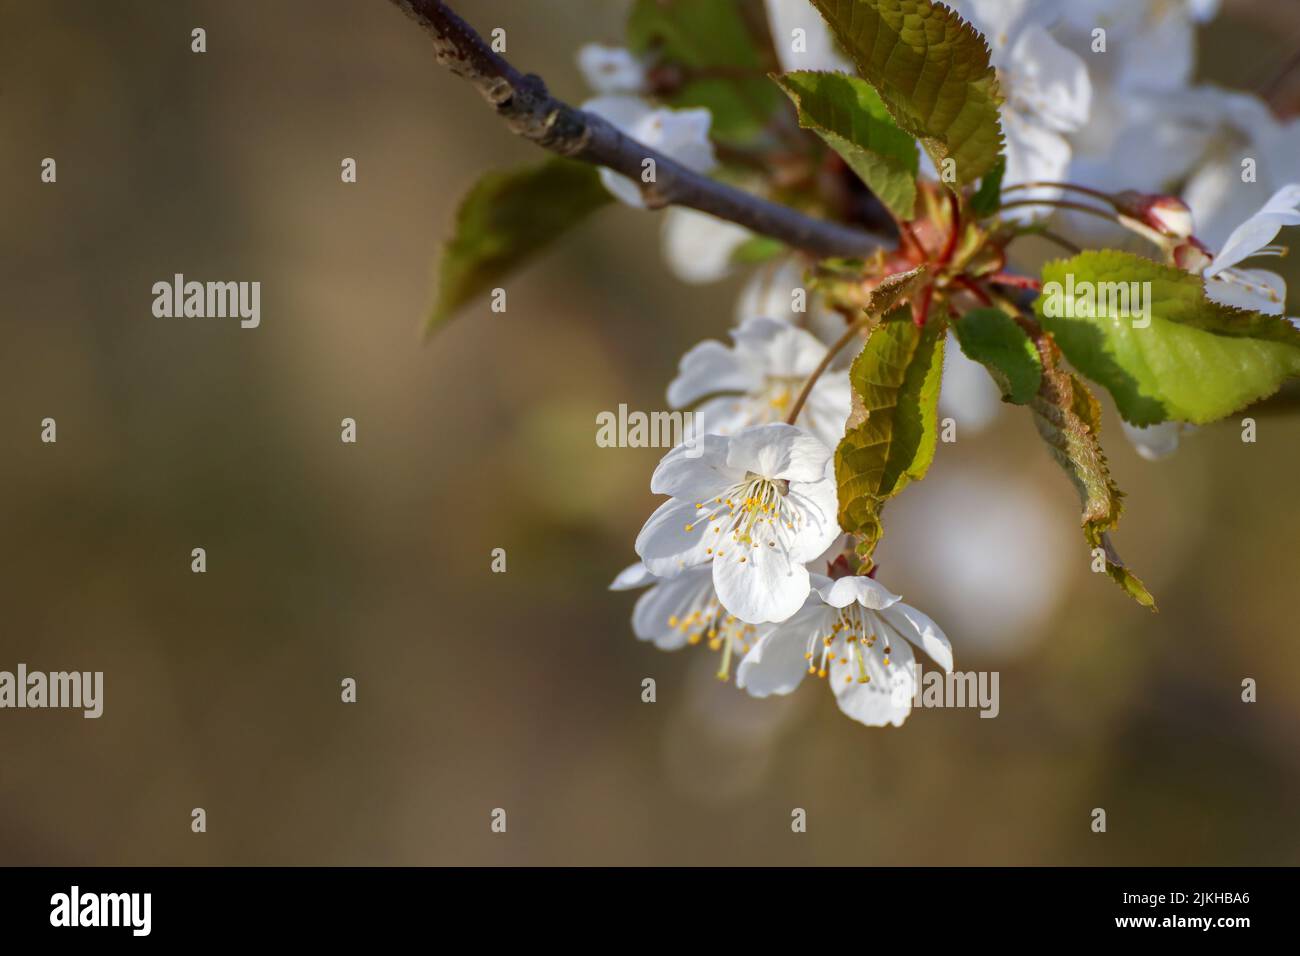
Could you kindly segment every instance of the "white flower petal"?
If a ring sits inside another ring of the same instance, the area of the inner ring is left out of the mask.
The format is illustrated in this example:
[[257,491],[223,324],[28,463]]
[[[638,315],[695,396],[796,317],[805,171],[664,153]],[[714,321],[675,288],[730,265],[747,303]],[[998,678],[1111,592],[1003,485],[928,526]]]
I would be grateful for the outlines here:
[[[882,611],[880,615],[885,621],[907,640],[924,649],[929,656],[947,672],[951,673],[953,666],[953,653],[949,640],[935,622],[922,612],[911,606],[900,602]],[[898,647],[896,642],[893,647],[896,652]]]
[[[773,45],[784,72],[800,70],[855,72],[853,65],[838,51],[826,22],[808,0],[765,0]],[[803,43],[799,52],[795,51],[794,30],[802,30]]]
[[740,662],[736,674],[736,686],[755,697],[788,694],[798,687],[809,670],[805,656],[809,636],[829,629],[830,623],[823,605],[811,601],[785,623],[766,630]]
[[795,562],[780,548],[744,548],[727,538],[713,560],[713,580],[720,602],[731,614],[745,622],[756,624],[785,622],[800,609],[808,598],[810,587],[809,574],[802,564]]
[[[688,568],[703,564],[711,560],[707,550],[712,545],[706,536],[710,534],[708,522],[696,521],[697,512],[693,504],[675,499],[671,499],[659,507],[646,522],[637,537],[635,549],[650,572],[658,577],[673,578]],[[684,530],[690,525],[691,531]]]
[[667,400],[672,407],[679,408],[693,403],[710,394],[735,391],[746,392],[760,388],[762,381],[759,372],[745,364],[734,350],[715,340],[707,340],[692,347],[680,360],[678,374],[668,385]]
[[675,110],[660,107],[644,115],[629,131],[631,136],[644,144],[660,151],[698,173],[709,173],[716,165],[716,159],[709,137],[712,116],[707,109],[699,108]]
[[747,471],[766,478],[805,482],[814,482],[823,478],[832,455],[831,449],[814,437],[794,426],[783,423],[770,423],[746,428],[733,436],[728,452],[727,462],[730,467]]
[[[1009,107],[1004,107],[1001,115],[1006,141],[1006,169],[1003,187],[1038,181],[1061,181],[1067,174],[1071,161],[1072,151],[1069,141],[1061,134]],[[1002,215],[1010,221],[1023,222],[1048,218],[1054,210],[1048,206],[1024,206],[1008,210]],[[1062,193],[1058,187],[1028,189],[1015,194],[1017,199],[1058,199]]]
[[737,351],[749,357],[751,362],[762,367],[767,376],[805,379],[817,366],[825,355],[827,347],[809,332],[777,319],[766,317],[756,317],[744,321],[731,334],[736,343]]
[[596,44],[586,44],[578,50],[577,63],[588,85],[599,94],[615,94],[636,93],[644,87],[646,78],[644,68],[638,59],[627,49]]
[[678,278],[690,284],[704,284],[722,279],[733,270],[733,255],[739,247],[754,236],[750,231],[733,223],[684,207],[670,207],[664,214],[662,233],[662,247],[665,260]]
[[632,620],[633,631],[638,639],[651,641],[662,650],[674,650],[686,645],[690,636],[689,629],[681,626],[690,610],[704,606],[713,591],[711,570],[705,565],[687,571],[672,579],[660,582],[640,596],[634,608]]
[[1230,269],[1206,280],[1205,285],[1206,296],[1213,301],[1236,308],[1257,311],[1271,315],[1280,315],[1285,311],[1286,291],[1286,282],[1280,275],[1264,270]]
[[[659,151],[697,172],[708,173],[716,164],[716,158],[708,137],[711,117],[707,109],[673,110],[653,107],[636,97],[612,95],[593,98],[581,105],[583,110],[602,117],[632,138],[651,148]],[[599,172],[603,184],[619,200],[633,207],[645,208],[639,185],[631,180],[603,167]]]
[[900,597],[873,579],[865,576],[850,576],[822,583],[816,590],[826,604],[836,608],[843,608],[855,602],[873,610],[882,610],[900,602]]
[[1014,88],[1008,92],[1022,110],[1028,107],[1040,124],[1057,132],[1071,132],[1079,130],[1088,120],[1091,108],[1092,88],[1087,66],[1077,54],[1060,44],[1042,26],[1032,25],[1021,32],[1010,54],[1011,73],[1014,78]]
[[669,495],[692,504],[704,502],[741,479],[745,472],[731,467],[727,463],[728,443],[725,437],[705,434],[695,447],[679,446],[667,453],[656,468],[651,478],[651,491],[656,494]]
[[755,401],[748,395],[725,395],[704,402],[696,407],[694,414],[694,426],[697,433],[707,435],[729,436],[753,424],[756,413]]
[[786,500],[798,513],[797,530],[796,536],[789,549],[792,560],[805,563],[816,559],[843,533],[838,521],[838,497],[836,484],[833,478],[828,477],[816,482],[791,482]]
[[834,449],[844,437],[847,420],[851,411],[852,391],[848,371],[827,371],[817,382],[796,422],[829,448]]
[[630,590],[638,588],[654,582],[655,578],[648,570],[643,563],[639,561],[622,570],[608,587],[609,590],[617,591]]
[[831,666],[828,677],[839,708],[849,717],[867,726],[901,725],[910,713],[917,680],[915,660],[907,641],[895,642],[891,648],[890,665],[884,666],[882,659],[882,641],[878,642],[861,660],[870,682],[861,682],[857,666],[840,654]]
[[1249,218],[1234,230],[1205,272],[1206,277],[1211,277],[1253,255],[1273,240],[1282,227],[1300,225],[1300,184],[1291,183],[1278,190],[1257,213]]

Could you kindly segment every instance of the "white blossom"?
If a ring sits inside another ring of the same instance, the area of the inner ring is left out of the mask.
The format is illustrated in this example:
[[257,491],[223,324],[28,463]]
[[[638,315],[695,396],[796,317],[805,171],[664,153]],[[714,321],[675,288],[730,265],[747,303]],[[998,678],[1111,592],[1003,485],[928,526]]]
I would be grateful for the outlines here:
[[578,66],[589,86],[600,95],[633,94],[641,92],[647,83],[644,66],[629,50],[619,47],[610,47],[597,44],[588,44],[580,48],[577,57]]
[[[711,115],[707,109],[699,108],[676,110],[655,107],[634,96],[610,95],[597,97],[582,104],[582,109],[603,118],[640,143],[666,155],[698,173],[709,173],[716,165],[716,158],[709,137]],[[603,185],[620,201],[637,208],[645,207],[639,184],[602,166],[599,172]]]
[[917,681],[916,664],[911,645],[921,648],[948,673],[953,669],[952,648],[946,636],[932,620],[868,576],[847,576],[835,580],[816,574],[808,600],[795,616],[760,635],[737,669],[737,685],[757,697],[791,693],[808,674],[828,679],[840,709],[849,717],[868,726],[901,725],[910,712]]
[[[698,431],[710,434],[731,435],[750,425],[784,420],[809,376],[825,356],[828,348],[809,332],[775,319],[754,317],[730,332],[735,344],[730,347],[709,339],[692,348],[681,360],[678,374],[668,387],[668,402],[677,409],[703,401],[695,410]],[[847,372],[827,370],[815,383],[795,424],[804,427],[828,447],[834,448],[843,436],[851,405],[851,390]]]
[[804,564],[820,555],[841,531],[837,522],[837,492],[830,475],[831,450],[803,430],[782,422],[745,428],[733,436],[705,435],[696,449],[680,447],[668,453],[652,475],[651,490],[671,497],[647,521],[636,540],[636,551],[648,570],[658,577],[673,578],[691,568],[710,564],[719,602],[736,618],[754,624],[785,620],[799,609],[809,592],[809,575]]

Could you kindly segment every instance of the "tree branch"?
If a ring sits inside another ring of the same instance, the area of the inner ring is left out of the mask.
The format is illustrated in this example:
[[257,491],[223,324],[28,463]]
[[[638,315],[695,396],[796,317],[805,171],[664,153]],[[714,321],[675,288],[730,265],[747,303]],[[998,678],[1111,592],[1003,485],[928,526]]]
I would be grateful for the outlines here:
[[[865,256],[884,244],[881,237],[837,223],[816,219],[696,173],[669,157],[633,139],[602,118],[572,107],[551,96],[539,76],[521,73],[487,45],[479,34],[441,0],[392,0],[432,36],[437,61],[475,86],[514,133],[562,156],[608,168],[640,184],[647,207],[686,206],[732,222],[818,256]],[[654,159],[657,182],[641,184],[643,160]]]

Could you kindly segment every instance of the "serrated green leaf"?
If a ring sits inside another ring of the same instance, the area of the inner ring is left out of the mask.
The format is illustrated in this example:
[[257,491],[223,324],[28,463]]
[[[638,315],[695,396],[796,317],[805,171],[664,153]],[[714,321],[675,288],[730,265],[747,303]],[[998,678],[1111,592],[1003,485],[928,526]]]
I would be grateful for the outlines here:
[[914,138],[900,129],[890,116],[876,90],[864,80],[838,73],[800,71],[772,77],[796,105],[800,125],[815,132],[835,151],[890,210],[898,219],[911,220],[915,211],[918,152]]
[[626,32],[627,46],[638,54],[654,53],[661,65],[673,67],[682,72],[681,85],[666,96],[667,103],[677,108],[704,107],[712,113],[711,135],[723,142],[743,142],[762,132],[780,101],[765,76],[766,69],[758,43],[737,0],[636,0],[629,14]]
[[1042,365],[1037,349],[1027,333],[1004,311],[992,307],[969,311],[953,323],[953,328],[962,350],[970,359],[984,365],[1001,390],[1004,401],[1025,405],[1038,393],[1042,378]]
[[971,208],[975,215],[981,218],[992,215],[1001,205],[1001,187],[1006,167],[1005,158],[1000,157],[995,165],[981,180],[978,188],[971,198]]
[[1001,99],[986,40],[968,23],[946,6],[926,0],[812,0],[858,68],[859,74],[876,88],[900,128],[918,137],[939,170],[945,171],[944,160],[953,160],[955,183],[972,183],[992,169],[1002,151],[1002,134],[998,109]]
[[1136,425],[1148,425],[1171,419],[1202,424],[1217,420],[1275,392],[1288,377],[1300,374],[1300,332],[1287,319],[1233,309],[1206,299],[1201,277],[1124,252],[1104,249],[1049,263],[1043,270],[1043,293],[1035,303],[1036,312],[1075,368],[1110,391],[1123,418]]
[[859,553],[869,558],[881,535],[880,513],[885,502],[913,481],[923,479],[933,459],[937,438],[937,404],[946,336],[941,323],[933,322],[917,329],[907,308],[900,306],[875,327],[850,370],[853,405],[844,436],[835,453],[835,468],[839,499],[839,519],[844,531],[860,536]]
[[460,307],[498,283],[501,279],[568,229],[611,200],[594,167],[569,160],[551,159],[543,163],[511,170],[490,172],[481,177],[461,201],[456,214],[453,234],[442,249],[439,270],[439,285],[436,303],[426,327],[426,334],[434,332]]
[[1106,573],[1141,605],[1155,609],[1155,601],[1139,578],[1127,569],[1113,547],[1109,535],[1116,527],[1121,516],[1123,495],[1112,479],[1100,442],[1100,406],[1081,378],[1060,367],[1060,351],[1049,337],[1043,336],[1037,344],[1043,371],[1039,393],[1030,401],[1036,427],[1057,461],[1066,472],[1078,491],[1082,502],[1082,529],[1090,548],[1103,550]]

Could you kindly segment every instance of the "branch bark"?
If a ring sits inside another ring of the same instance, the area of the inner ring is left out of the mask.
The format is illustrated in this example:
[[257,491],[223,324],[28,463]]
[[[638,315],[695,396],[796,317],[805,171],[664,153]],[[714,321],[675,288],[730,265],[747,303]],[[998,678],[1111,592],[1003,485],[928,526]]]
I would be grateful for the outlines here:
[[[432,36],[437,61],[475,86],[513,132],[556,154],[614,170],[640,185],[646,205],[652,209],[674,204],[709,213],[818,256],[866,256],[885,243],[879,236],[844,225],[817,219],[701,175],[659,152],[631,138],[602,118],[575,108],[551,96],[540,76],[521,73],[487,44],[479,34],[441,0],[392,0]],[[653,158],[657,182],[641,184],[642,162]]]

